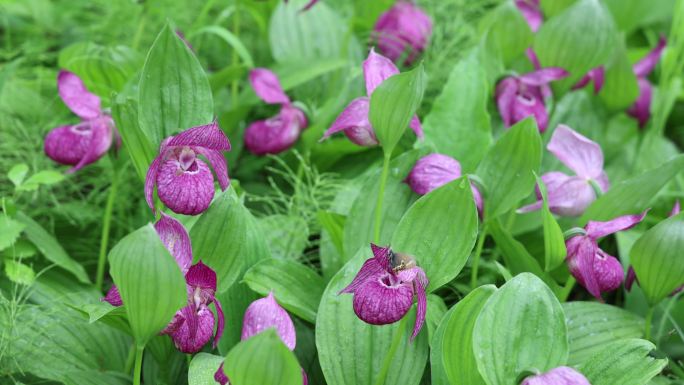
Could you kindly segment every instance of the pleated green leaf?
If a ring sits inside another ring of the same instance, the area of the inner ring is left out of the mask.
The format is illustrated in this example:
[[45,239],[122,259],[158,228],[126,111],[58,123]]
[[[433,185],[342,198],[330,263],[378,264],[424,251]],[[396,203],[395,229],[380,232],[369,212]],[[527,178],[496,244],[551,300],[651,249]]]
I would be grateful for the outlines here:
[[483,19],[479,29],[484,36],[485,41],[490,50],[498,55],[505,64],[510,64],[512,60],[523,54],[526,49],[531,45],[534,35],[522,14],[513,2],[509,1],[502,3],[491,12],[488,13]]
[[566,256],[567,252],[563,233],[560,227],[549,208],[546,188],[541,178],[536,177],[538,187],[542,196],[543,201],[543,205],[540,211],[542,216],[542,220],[544,240],[545,262],[545,270],[549,271],[557,267],[562,264]]
[[656,359],[648,354],[657,348],[649,341],[638,339],[627,339],[606,344],[603,348],[584,363],[579,368],[592,385],[643,385],[658,374],[667,364],[667,359]]
[[189,365],[188,372],[188,385],[217,385],[217,383],[214,379],[214,375],[221,364],[224,360],[224,357],[213,355],[208,353],[200,352],[195,355]]
[[476,173],[484,183],[485,191],[485,213],[484,218],[493,218],[509,210],[532,192],[535,184],[535,173],[538,173],[541,162],[541,139],[535,121],[531,118],[527,118],[510,128],[489,150],[480,164]]
[[414,256],[419,266],[423,268],[430,282],[428,291],[433,291],[455,278],[464,266],[476,241],[478,229],[478,216],[469,181],[467,177],[461,177],[425,195],[415,202],[403,216],[394,233],[391,243],[393,250]]
[[294,353],[285,346],[276,333],[274,329],[269,329],[238,344],[227,354],[224,364],[224,370],[232,385],[301,385],[303,381],[301,370]]
[[632,65],[628,58],[624,42],[620,42],[612,57],[605,67],[606,71],[604,86],[599,94],[600,97],[607,107],[613,109],[624,109],[630,107],[639,95],[639,89],[636,76],[632,68]]
[[638,316],[615,306],[594,302],[569,302],[563,304],[566,320],[570,350],[568,365],[577,365],[583,363],[611,342],[623,339],[638,338],[643,335],[644,325],[644,320]]
[[639,280],[639,284],[651,305],[655,305],[670,294],[677,288],[684,285],[684,260],[681,255],[684,248],[684,213],[666,219],[650,229],[635,242],[630,252],[630,259]]
[[207,77],[199,62],[193,53],[174,31],[173,27],[167,24],[156,38],[149,52],[143,68],[139,88],[139,104],[138,117],[141,129],[153,144],[157,145],[165,138],[185,129],[204,124],[210,123],[214,117],[213,112],[213,102],[211,90]]
[[138,120],[138,105],[135,99],[122,95],[118,95],[115,99],[112,108],[112,116],[115,122],[116,127],[122,139],[122,143],[129,155],[132,161],[136,171],[141,180],[144,181],[149,167],[156,155],[158,145],[153,145],[145,134],[141,129]]
[[428,340],[431,346],[434,340],[434,335],[436,331],[448,309],[444,301],[440,296],[433,294],[427,294],[427,305],[425,326],[427,327],[428,333]]
[[316,318],[316,314],[321,297],[325,288],[326,282],[311,268],[293,260],[270,258],[261,261],[249,269],[243,277],[243,281],[254,291],[264,296],[273,291],[278,303],[290,312],[309,322],[314,323]]
[[550,18],[561,12],[568,7],[573,4],[576,0],[540,0],[540,5],[545,17]]
[[486,285],[477,288],[460,301],[450,310],[440,326],[444,328],[441,357],[435,357],[442,360],[450,384],[486,385],[478,370],[475,354],[473,350],[473,331],[475,323],[481,311],[490,297],[497,291],[496,287],[492,285]]
[[232,189],[228,189],[218,194],[207,211],[202,215],[192,228],[190,233],[195,261],[201,260],[217,273],[218,286],[217,291],[222,292],[235,283],[245,268],[245,255],[249,255],[259,259],[269,257],[270,255],[262,233],[255,219],[239,200]]
[[389,364],[385,381],[380,383],[390,385],[418,385],[424,371],[428,353],[427,333],[423,330],[414,341],[409,342],[415,319],[415,307],[406,315],[401,340],[393,356],[387,357],[394,334],[401,325],[401,322],[383,326],[370,325],[358,319],[353,310],[351,294],[337,294],[351,282],[365,260],[372,256],[370,249],[367,245],[333,277],[322,297],[316,322],[316,341],[321,367],[328,383],[339,385],[371,385],[378,384],[378,378],[384,364]]
[[550,289],[535,274],[523,273],[510,280],[488,299],[475,324],[473,335],[473,347],[480,374],[488,385],[519,385],[518,377],[526,371],[533,370],[544,372],[566,363],[568,355],[568,342],[565,318],[562,307]]
[[621,215],[638,213],[648,208],[650,203],[662,187],[666,184],[684,168],[684,155],[680,155],[667,162],[630,179],[625,180],[612,186],[607,192],[592,203],[580,219],[580,224],[585,224],[588,220],[601,221],[606,221]]
[[144,346],[150,338],[156,335],[169,323],[175,312],[187,303],[187,296],[185,280],[177,263],[165,247],[152,225],[148,224],[121,239],[109,253],[110,273],[121,295],[137,346]]
[[410,71],[395,75],[382,82],[373,92],[370,99],[369,119],[378,140],[386,155],[389,156],[401,138],[421,103],[427,82],[427,76],[422,64]]

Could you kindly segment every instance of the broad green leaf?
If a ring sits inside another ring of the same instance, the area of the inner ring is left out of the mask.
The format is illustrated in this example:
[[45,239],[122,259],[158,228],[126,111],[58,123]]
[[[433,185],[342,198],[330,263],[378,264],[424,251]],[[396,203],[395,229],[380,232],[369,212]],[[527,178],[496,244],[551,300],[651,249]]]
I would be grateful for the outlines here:
[[326,283],[314,270],[296,261],[271,258],[260,261],[245,273],[243,280],[252,290],[264,296],[273,291],[278,303],[290,312],[311,323],[315,323],[317,309]]
[[426,76],[423,65],[419,66],[410,71],[395,75],[382,82],[373,92],[370,98],[369,119],[378,140],[386,156],[390,155],[401,138],[421,103],[427,82]]
[[579,368],[592,385],[642,385],[661,372],[667,364],[667,359],[656,359],[649,354],[657,347],[648,341],[639,339],[626,339],[606,344],[603,349],[598,352],[582,364]]
[[606,221],[621,215],[638,213],[648,208],[649,204],[660,190],[666,184],[684,168],[684,155],[680,155],[675,158],[659,166],[630,179],[623,181],[612,186],[607,192],[592,203],[578,222],[585,225],[589,220],[600,221]]
[[485,191],[485,213],[484,217],[492,219],[514,207],[533,190],[535,183],[534,173],[538,173],[541,162],[541,139],[535,121],[531,118],[527,118],[511,127],[489,150],[480,164],[476,173],[484,183]]
[[141,77],[139,88],[139,94],[138,117],[141,129],[154,146],[163,139],[180,131],[196,126],[210,123],[214,117],[212,93],[205,73],[195,55],[177,35],[171,26],[167,24],[156,38],[147,56]]
[[549,209],[546,187],[540,177],[536,177],[537,185],[542,196],[543,202],[541,210],[544,239],[545,263],[545,270],[549,271],[557,267],[562,264],[566,256],[567,252],[563,233],[559,225]]
[[224,41],[237,53],[240,58],[249,68],[254,67],[254,62],[248,50],[237,36],[225,28],[217,25],[202,27],[198,30],[193,32],[189,37],[203,33],[208,34],[212,34],[218,37]]
[[5,265],[5,273],[10,280],[15,283],[23,285],[30,285],[34,282],[35,278],[35,273],[31,267],[20,262],[13,260],[9,259],[4,261]]
[[672,16],[675,0],[603,0],[607,7],[611,12],[618,28],[622,31],[629,32],[640,26],[649,24],[656,20],[661,19],[664,13],[666,19]]
[[141,129],[138,119],[138,106],[136,100],[121,94],[116,97],[112,107],[112,114],[116,127],[122,138],[122,142],[132,161],[140,180],[144,181],[148,169],[156,154],[157,148],[150,140]]
[[16,219],[25,226],[24,233],[27,239],[34,244],[45,258],[71,273],[82,283],[89,283],[90,281],[82,265],[70,257],[55,238],[50,234],[39,224],[23,213],[18,212]]
[[611,342],[623,339],[638,338],[642,336],[644,328],[644,320],[638,316],[615,306],[594,302],[568,302],[563,304],[568,332],[568,337],[570,350],[568,362],[569,365],[576,365],[586,362],[589,358]]
[[190,229],[190,236],[192,241],[194,257],[196,261],[200,259],[217,273],[218,292],[222,292],[229,288],[237,280],[247,267],[245,261],[246,255],[262,258],[270,256],[268,249],[260,229],[255,219],[239,200],[231,188],[218,194],[209,208]]
[[265,238],[272,256],[275,258],[280,258],[296,260],[301,259],[303,252],[308,244],[309,232],[307,221],[298,216],[277,214],[259,218],[258,222],[261,232]]
[[535,370],[544,372],[566,363],[568,355],[568,342],[565,318],[562,307],[550,289],[535,274],[523,273],[509,281],[490,297],[478,317],[473,330],[473,347],[480,374],[488,385],[518,385],[518,378],[524,371]]
[[436,331],[448,309],[444,301],[440,296],[433,294],[427,294],[427,305],[425,325],[427,329],[428,333],[428,340],[431,347],[433,342],[433,338]]
[[418,265],[422,267],[430,281],[428,291],[433,291],[455,278],[464,266],[476,241],[478,229],[478,217],[468,177],[461,177],[425,195],[416,201],[404,215],[395,230],[390,244],[395,251],[408,254],[416,258]]
[[0,217],[0,250],[6,249],[14,244],[17,240],[26,226],[22,223],[8,216],[9,215],[2,214]]
[[599,95],[608,108],[617,110],[630,107],[639,95],[639,89],[636,76],[633,70],[624,46],[624,42],[620,42],[611,59],[605,66],[606,73],[605,78],[605,82]]
[[322,229],[327,232],[335,248],[341,256],[344,252],[343,240],[344,238],[344,225],[346,220],[345,216],[328,211],[319,211],[317,214],[318,221]]
[[213,355],[208,353],[201,352],[194,355],[189,365],[188,372],[188,385],[216,385],[217,383],[214,379],[214,375],[225,358],[220,356]]
[[617,32],[611,14],[599,0],[578,0],[572,5],[553,17],[545,21],[536,35],[533,47],[543,67],[562,67],[570,73],[568,77],[558,82],[560,90],[566,91],[591,69],[606,63],[611,56],[617,42]]
[[[430,345],[430,373],[431,385],[449,385],[450,383],[447,377],[444,361],[442,358],[442,352],[444,348],[444,338],[443,338],[446,327],[447,319],[453,311],[454,307],[453,307],[442,316],[442,321],[437,326],[436,330],[430,336],[429,347]],[[427,314],[429,317],[429,310]]]
[[483,18],[479,28],[484,37],[489,48],[498,55],[500,56],[504,64],[510,64],[512,60],[521,55],[531,45],[534,35],[520,11],[512,1],[508,1],[501,4],[489,13]]
[[88,322],[91,323],[100,322],[118,329],[128,334],[132,334],[126,314],[126,310],[124,306],[115,307],[104,301],[97,301],[99,302],[85,304],[80,306],[70,306],[73,308],[83,313],[88,318]]
[[[27,259],[35,256],[38,251],[34,244],[27,240],[23,239],[19,239],[14,242],[11,248],[7,248],[0,253],[1,256],[5,258],[14,258]],[[8,235],[5,232],[3,235],[4,236]],[[0,223],[3,221],[4,220],[0,219]],[[0,228],[2,225],[0,224]]]
[[20,186],[22,183],[29,170],[28,166],[23,163],[13,166],[7,174],[8,178],[16,187]]
[[577,0],[540,0],[540,6],[546,18],[550,18],[561,12],[566,8],[573,4]]
[[301,385],[303,381],[300,367],[294,354],[285,346],[276,333],[274,329],[269,329],[242,342],[235,346],[227,355],[224,364],[224,370],[232,385],[250,385],[254,384],[267,385]]
[[639,280],[639,284],[651,305],[655,305],[679,287],[684,285],[684,258],[682,258],[682,250],[684,250],[684,212],[661,222],[644,233],[633,245],[630,252],[630,259]]
[[110,273],[121,295],[137,346],[144,346],[150,338],[156,335],[169,323],[176,311],[187,303],[187,294],[185,280],[177,263],[165,247],[152,225],[148,224],[126,236],[117,243],[109,253]]
[[329,283],[322,297],[316,322],[316,341],[321,367],[328,383],[339,385],[372,385],[377,384],[379,373],[386,361],[389,366],[384,384],[403,385],[418,385],[424,370],[428,353],[427,333],[423,331],[411,342],[409,341],[415,320],[415,310],[410,310],[407,314],[403,326],[401,341],[392,357],[387,357],[394,334],[398,332],[401,322],[383,326],[370,325],[358,319],[353,310],[351,294],[337,294],[351,282],[369,253],[363,249],[338,272]]
[[40,185],[51,185],[60,182],[64,179],[64,175],[58,172],[49,170],[44,170],[36,173],[30,176],[19,188],[19,190],[34,190]]
[[497,290],[494,285],[484,285],[474,290],[449,310],[448,314],[444,319],[440,328],[444,327],[441,357],[434,357],[442,360],[449,380],[451,384],[486,385],[478,370],[475,354],[473,350],[473,331],[477,318],[488,300]]
[[447,82],[439,95],[435,100],[423,126],[425,134],[425,144],[434,148],[436,152],[448,155],[458,160],[465,172],[473,171],[485,154],[492,141],[490,119],[487,109],[490,98],[486,76],[481,64],[477,59],[477,52],[474,51],[464,59],[458,62],[452,69]]

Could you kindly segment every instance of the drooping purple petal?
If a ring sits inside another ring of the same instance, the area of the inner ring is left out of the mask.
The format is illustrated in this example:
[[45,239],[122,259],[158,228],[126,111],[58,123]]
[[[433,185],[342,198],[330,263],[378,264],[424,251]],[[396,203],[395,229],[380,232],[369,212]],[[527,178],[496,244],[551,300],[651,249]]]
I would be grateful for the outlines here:
[[395,64],[389,59],[375,52],[372,47],[367,58],[363,63],[363,68],[366,87],[368,97],[370,97],[374,90],[385,80],[390,77],[399,73],[399,71]]
[[522,385],[591,385],[587,379],[579,372],[572,368],[563,366],[549,370],[548,372],[528,377],[520,384]]
[[45,154],[51,159],[60,164],[67,165],[75,165],[82,159],[88,150],[92,134],[88,121],[74,126],[69,125],[57,127],[51,130],[45,138],[44,147]]
[[602,151],[599,145],[564,125],[559,125],[554,132],[552,137],[546,148],[552,153],[565,165],[572,170],[579,176],[585,178],[595,178],[599,177],[603,170],[603,164],[604,160]]
[[156,231],[163,243],[169,252],[175,259],[183,273],[187,272],[191,265],[193,258],[190,238],[183,225],[175,219],[163,213],[160,219],[154,225]]
[[537,32],[541,25],[543,21],[543,16],[541,12],[538,0],[516,0],[515,3],[517,7],[525,19],[530,28],[533,32]]
[[[214,195],[214,180],[211,171],[207,165],[199,159],[195,159],[190,169],[184,171],[180,166],[177,160],[170,159],[159,165],[158,172],[156,176],[157,192],[160,199],[165,205],[175,213],[189,215],[196,215],[204,211],[209,207]],[[148,170],[148,178],[150,173]],[[148,204],[152,203],[148,200]]]
[[650,111],[653,94],[653,87],[647,79],[643,78],[638,78],[637,81],[639,89],[639,95],[637,99],[627,111],[627,113],[638,121],[641,128],[645,127],[650,117],[651,113]]
[[670,217],[674,216],[680,213],[681,210],[680,201],[678,200],[677,199],[670,213],[669,214]]
[[562,216],[571,217],[576,217],[582,215],[589,205],[595,201],[597,197],[593,188],[585,179],[578,177],[570,177],[563,183],[557,187],[548,189],[548,197],[549,209],[554,213]]
[[316,4],[319,0],[310,0],[302,9],[302,11],[306,11],[308,10]]
[[252,87],[257,95],[265,102],[271,104],[286,104],[290,103],[290,100],[283,90],[278,78],[276,74],[265,68],[255,68],[250,71],[249,78]]
[[257,121],[253,123],[246,129],[244,137],[246,148],[255,155],[276,154],[286,150],[293,146],[299,137],[302,131],[307,126],[307,121],[302,111],[295,107],[288,105],[284,105],[278,115],[266,120]]
[[573,90],[580,89],[586,86],[589,82],[593,81],[594,89],[594,93],[598,94],[602,88],[605,80],[605,70],[604,66],[600,66],[592,69],[579,80],[572,88]]
[[223,192],[229,186],[230,182],[228,174],[228,168],[226,160],[222,152],[217,150],[210,150],[203,147],[196,147],[195,151],[200,154],[207,158],[211,165],[217,178],[220,187]]
[[660,59],[665,48],[667,43],[665,37],[661,37],[658,42],[657,46],[652,50],[643,58],[633,66],[633,70],[636,76],[642,78],[648,75],[653,70]]
[[354,292],[353,303],[354,312],[360,319],[370,324],[377,325],[381,325],[393,323],[403,318],[413,304],[413,284],[404,284],[387,272],[379,279],[372,279],[367,281],[363,284]]
[[57,80],[58,92],[61,98],[68,107],[73,112],[81,118],[85,120],[97,118],[101,113],[101,102],[99,97],[89,92],[80,78],[76,75],[68,71],[60,70]]
[[180,312],[184,322],[173,332],[163,334],[170,334],[176,347],[183,353],[192,354],[198,352],[211,338],[213,332],[214,322],[214,315],[205,305],[196,310],[194,303],[183,308]]
[[499,82],[496,88],[495,97],[498,109],[505,126],[510,128],[513,124],[512,106],[516,97],[518,87],[518,83],[514,77],[508,77]]
[[536,86],[540,86],[545,85],[553,81],[562,79],[568,76],[569,74],[565,69],[558,67],[549,67],[536,70],[532,72],[519,76],[518,79],[523,83],[527,85]]
[[427,282],[427,278],[424,273],[422,269],[416,267],[412,269],[418,270],[418,277],[414,281],[414,287],[416,295],[417,301],[417,306],[416,319],[413,330],[411,339],[415,339],[422,327],[425,321],[427,309],[427,301],[426,294]]
[[370,245],[374,258],[383,269],[390,274],[394,274],[392,267],[392,257],[393,253],[389,246],[385,247],[379,246],[375,244],[371,243]]
[[625,288],[628,292],[631,291],[633,284],[636,280],[638,282],[634,268],[630,265],[628,269],[624,284]]
[[416,136],[421,140],[424,136],[424,132],[423,131],[421,122],[417,115],[414,115],[411,120],[409,124],[409,126],[414,132]]
[[587,234],[587,236],[593,239],[597,239],[614,233],[632,228],[642,221],[648,211],[647,210],[640,214],[628,215],[621,216],[605,222],[593,221],[589,221],[585,227]]
[[220,384],[221,385],[227,385],[229,384],[229,380],[225,373],[223,366],[225,366],[224,365],[223,361],[218,368],[214,375],[214,380]]
[[622,266],[617,258],[606,253],[598,247],[594,262],[594,273],[598,281],[601,292],[608,292],[619,288],[623,281],[624,272]]
[[540,132],[544,132],[546,130],[548,123],[548,113],[545,106],[544,99],[541,95],[541,90],[537,87],[531,88],[527,87],[522,89],[519,89],[510,107],[512,125],[530,116],[534,117]]
[[216,313],[217,319],[217,325],[213,343],[213,348],[216,348],[222,337],[225,326],[225,317],[220,302],[217,298],[213,298],[213,302],[215,306],[217,314]]
[[185,146],[197,146],[212,150],[225,151],[230,151],[231,147],[230,143],[224,132],[219,127],[215,120],[211,123],[206,125],[197,126],[186,130],[171,138],[168,143],[168,147]]
[[360,97],[351,101],[347,107],[342,112],[324,134],[321,140],[325,139],[337,132],[344,131],[345,135],[354,143],[361,146],[374,146],[379,144],[369,120],[369,97]]
[[595,297],[601,300],[601,291],[599,282],[595,272],[594,261],[598,248],[594,240],[586,236],[575,236],[566,241],[567,255],[567,261],[568,267],[573,277]]
[[91,138],[88,144],[87,150],[83,156],[76,165],[67,171],[67,173],[72,173],[79,170],[83,167],[96,161],[102,157],[109,149],[112,143],[114,127],[114,121],[107,115],[88,121],[91,127]]
[[446,155],[435,153],[423,157],[419,159],[411,170],[406,181],[413,191],[420,195],[426,194],[439,187],[460,177],[461,175],[461,167],[458,161]]
[[270,328],[275,328],[278,335],[283,342],[290,350],[294,350],[296,343],[296,335],[293,323],[288,313],[277,303],[272,291],[268,296],[255,301],[250,304],[245,312],[241,336],[241,340],[245,340]]
[[104,298],[100,299],[109,303],[113,306],[118,307],[123,305],[123,303],[120,294],[116,285],[112,285],[112,286],[108,291]]
[[541,64],[535,51],[531,47],[526,49],[525,53],[527,57],[530,61],[535,69],[536,70],[540,70],[541,68]]
[[404,64],[409,64],[414,61],[419,54],[424,50],[432,33],[432,22],[429,16],[421,9],[411,1],[402,0],[397,2],[388,10],[381,15],[374,26],[372,34],[372,38],[377,42],[379,50],[385,55],[393,61],[398,60],[404,53],[408,53]]

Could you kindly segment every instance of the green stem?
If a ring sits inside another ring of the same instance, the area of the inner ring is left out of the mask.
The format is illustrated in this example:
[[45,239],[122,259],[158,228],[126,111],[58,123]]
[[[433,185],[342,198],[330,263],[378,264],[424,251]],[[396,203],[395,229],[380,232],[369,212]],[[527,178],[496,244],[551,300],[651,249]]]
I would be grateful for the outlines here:
[[144,349],[144,345],[142,346],[138,346],[136,350],[135,365],[134,376],[133,380],[134,380],[133,384],[136,385],[140,385],[141,381],[142,362]]
[[395,332],[388,352],[384,359],[382,368],[375,382],[375,385],[384,385],[389,369],[403,336],[405,332],[406,321],[408,317],[404,316],[401,320]]
[[[233,33],[238,40],[240,37],[240,7],[239,0],[235,0],[235,12],[233,20]],[[233,79],[231,86],[231,103],[234,107],[237,103],[238,93],[238,79]],[[232,65],[235,66],[239,65],[240,61],[239,56],[234,48],[232,51]]]
[[480,232],[476,247],[471,270],[471,287],[473,290],[477,287],[479,263],[480,257],[487,234],[487,228],[486,223]]
[[130,373],[133,368],[135,357],[136,349],[136,345],[137,344],[133,343],[130,348],[129,351],[126,361],[124,369],[124,373]]
[[138,28],[137,28],[131,45],[133,49],[133,50],[137,50],[138,46],[139,46],[144,29],[146,22],[146,16],[147,10],[146,3],[143,3],[143,8],[140,19],[138,23]]
[[570,275],[567,280],[565,285],[559,294],[558,298],[560,302],[566,302],[568,297],[570,293],[574,287],[576,280],[572,275]]
[[654,314],[655,308],[654,306],[650,306],[645,319],[645,326],[644,333],[645,339],[650,341],[651,339],[651,327]]
[[110,233],[111,221],[114,203],[116,197],[118,186],[118,172],[114,167],[112,174],[112,182],[110,186],[103,219],[103,223],[99,255],[97,268],[96,283],[96,287],[98,291],[102,290],[106,260],[109,237]]
[[382,218],[382,209],[384,194],[389,172],[390,155],[386,154],[384,157],[380,183],[375,212],[374,231],[374,237],[373,235],[374,242],[379,243],[380,241],[380,234]]

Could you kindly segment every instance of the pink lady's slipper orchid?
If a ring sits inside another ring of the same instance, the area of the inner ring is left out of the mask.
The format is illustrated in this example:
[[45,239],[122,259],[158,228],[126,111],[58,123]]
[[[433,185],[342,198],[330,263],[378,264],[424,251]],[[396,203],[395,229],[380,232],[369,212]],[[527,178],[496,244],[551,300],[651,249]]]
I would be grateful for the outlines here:
[[540,8],[540,0],[516,0],[515,4],[525,19],[530,28],[533,32],[537,32],[541,25],[543,21],[543,15]]
[[[452,181],[461,177],[461,165],[457,160],[446,155],[435,153],[420,158],[413,167],[405,181],[416,194],[424,195]],[[482,213],[483,203],[481,195],[479,191],[471,182],[471,189],[479,213]]]
[[520,385],[591,385],[589,382],[581,373],[574,369],[569,367],[562,366],[550,370],[547,372],[528,377]]
[[548,114],[544,101],[551,96],[549,84],[550,82],[564,78],[569,75],[567,71],[559,67],[541,68],[538,59],[532,50],[528,49],[527,54],[535,67],[535,71],[518,76],[509,76],[500,81],[495,90],[495,97],[497,106],[505,126],[509,127],[529,116],[534,116],[541,133],[546,130],[548,123]]
[[380,247],[371,243],[371,247],[374,257],[366,260],[354,279],[352,283],[338,293],[352,293],[354,313],[363,321],[375,325],[384,325],[396,322],[405,316],[413,304],[414,295],[417,297],[417,313],[412,338],[416,337],[422,328],[426,314],[426,289],[428,285],[428,280],[423,270],[416,266],[415,260],[409,256],[394,252],[388,247]]
[[633,66],[633,70],[637,78],[639,89],[639,96],[632,106],[628,109],[627,113],[639,122],[640,127],[644,127],[650,117],[650,109],[653,91],[651,83],[647,80],[647,75],[652,72],[659,60],[666,45],[666,38],[661,38],[655,48],[645,57]]
[[566,241],[567,255],[566,262],[571,273],[579,283],[583,286],[595,297],[601,301],[601,292],[607,292],[617,289],[623,281],[623,270],[619,261],[599,248],[597,240],[608,235],[631,228],[642,221],[646,214],[645,212],[641,214],[621,216],[606,222],[589,221],[584,230],[584,234],[571,237]]
[[145,196],[149,207],[154,210],[153,192],[156,184],[159,199],[170,209],[177,214],[196,215],[207,209],[214,195],[214,178],[208,165],[197,156],[202,155],[208,160],[215,172],[221,189],[225,190],[229,183],[227,164],[222,152],[229,151],[231,146],[227,138],[216,122],[207,125],[197,126],[165,139],[161,144],[159,154],[153,161],[148,170],[145,181]]
[[[607,176],[603,170],[603,154],[599,145],[564,125],[559,124],[546,148],[566,166],[575,172],[575,176],[569,176],[561,172],[554,171],[544,174],[541,178],[545,185],[548,193],[548,201],[549,207],[552,212],[562,216],[580,216],[597,197],[596,188],[604,192],[608,190],[609,184]],[[522,208],[517,211],[522,213],[537,210],[542,207],[541,193],[537,190],[538,201]]]
[[[266,330],[273,328],[279,337],[289,350],[293,351],[296,345],[296,334],[293,322],[286,310],[281,307],[277,302],[272,291],[268,296],[257,300],[251,303],[246,310],[243,320],[243,326],[241,336],[241,340],[245,340]],[[214,379],[222,385],[230,384],[230,382],[223,369],[223,363],[214,375]],[[303,384],[305,385],[309,382],[306,374],[302,368]]]
[[[379,144],[370,122],[369,117],[370,96],[379,85],[388,78],[399,73],[398,68],[388,58],[376,53],[372,48],[367,58],[363,63],[363,67],[367,96],[357,98],[351,101],[324,134],[322,141],[333,134],[342,131],[354,143],[360,146],[374,146]],[[423,137],[423,133],[421,123],[417,116],[414,116],[409,125],[419,139]]]
[[77,75],[63,70],[59,72],[57,82],[59,96],[71,111],[81,118],[81,123],[74,125],[66,125],[52,129],[45,138],[44,149],[46,155],[57,163],[74,166],[66,172],[72,173],[89,164],[93,163],[99,159],[109,150],[115,134],[114,123],[110,115],[101,110],[101,101],[98,96],[89,92],[81,79]]
[[390,59],[395,62],[403,56],[404,52],[408,54],[405,60],[406,65],[412,63],[425,48],[432,33],[432,22],[430,18],[424,11],[411,1],[404,0],[400,0],[379,17],[373,29],[372,37],[377,43],[380,52]]
[[277,115],[271,118],[254,122],[246,129],[244,137],[247,149],[255,155],[276,154],[289,149],[298,139],[303,129],[307,127],[308,122],[303,112],[292,104],[288,96],[284,93],[276,74],[264,68],[256,68],[251,71],[249,77],[252,86],[258,96],[265,102],[269,104],[281,104],[281,110]]
[[[208,307],[211,303],[215,303],[217,326],[213,344],[215,348],[222,335],[224,327],[224,317],[220,303],[215,297],[216,285],[216,275],[214,271],[200,261],[191,267],[193,257],[189,235],[181,223],[166,214],[162,213],[160,220],[155,224],[155,228],[162,242],[178,264],[181,271],[185,276],[188,293],[188,305],[178,311],[170,323],[160,334],[167,334],[171,336],[177,348],[184,353],[194,353],[198,351],[208,342],[211,337],[215,321],[214,315]],[[123,306],[120,295],[116,286],[112,286],[103,300],[114,306]]]
[[572,88],[576,90],[576,89],[580,89],[586,86],[593,81],[594,94],[598,94],[603,87],[605,80],[605,70],[604,66],[599,66],[591,70],[578,81]]

